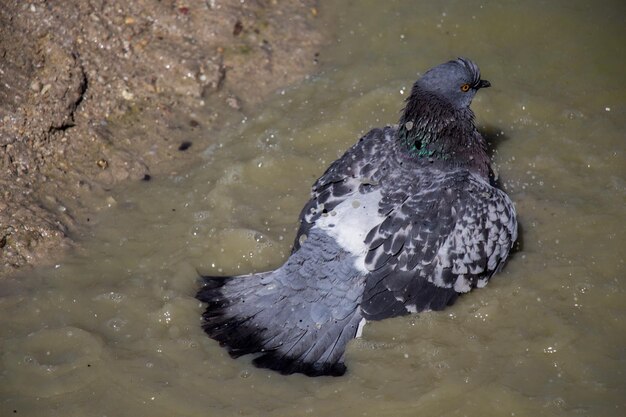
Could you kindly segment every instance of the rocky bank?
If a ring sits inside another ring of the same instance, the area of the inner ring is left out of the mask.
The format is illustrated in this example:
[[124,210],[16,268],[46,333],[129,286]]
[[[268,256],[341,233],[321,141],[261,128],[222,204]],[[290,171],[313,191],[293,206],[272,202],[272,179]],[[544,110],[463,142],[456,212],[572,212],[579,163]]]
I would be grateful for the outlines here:
[[[72,236],[79,228],[88,227],[90,214],[114,203],[108,192],[124,181],[146,181],[157,175],[179,169],[195,160],[197,153],[185,151],[191,146],[197,149],[210,146],[229,117],[238,112],[245,112],[280,87],[299,80],[314,69],[319,49],[324,40],[318,28],[316,0],[238,0],[172,1],[142,0],[130,2],[95,0],[36,1],[2,0],[0,8],[0,277],[25,266],[51,262],[73,243]],[[203,129],[206,143],[187,143],[185,133],[190,129]]]

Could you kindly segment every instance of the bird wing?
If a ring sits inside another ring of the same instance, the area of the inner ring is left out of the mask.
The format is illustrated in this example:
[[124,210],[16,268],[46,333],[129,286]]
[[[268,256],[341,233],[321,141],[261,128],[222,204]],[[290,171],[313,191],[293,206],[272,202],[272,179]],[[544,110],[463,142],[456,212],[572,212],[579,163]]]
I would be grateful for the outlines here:
[[422,175],[406,187],[395,187],[394,191],[384,193],[378,211],[386,218],[371,230],[364,240],[369,249],[365,258],[365,267],[369,270],[361,306],[365,318],[375,320],[429,309],[439,310],[452,303],[460,293],[468,292],[475,287],[482,287],[502,265],[516,239],[517,229],[514,206],[506,194],[475,175],[465,171],[438,173],[431,172],[427,175]]
[[383,129],[377,128],[371,130],[354,145],[346,151],[342,157],[333,162],[322,176],[313,185],[310,199],[301,211],[299,218],[300,226],[293,247],[293,252],[297,251],[300,247],[301,236],[306,236],[317,220],[324,214],[330,212],[349,197],[357,192],[365,194],[378,187],[381,178],[384,172],[385,158],[389,154],[395,133],[395,127],[388,126]]

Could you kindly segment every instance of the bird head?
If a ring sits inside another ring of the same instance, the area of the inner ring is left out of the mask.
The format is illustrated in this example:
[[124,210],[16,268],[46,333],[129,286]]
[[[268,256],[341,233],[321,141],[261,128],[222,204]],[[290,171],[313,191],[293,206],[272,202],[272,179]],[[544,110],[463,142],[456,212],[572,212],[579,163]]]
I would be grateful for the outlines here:
[[467,58],[459,58],[439,65],[427,71],[415,84],[422,89],[431,92],[445,99],[457,108],[468,108],[477,91],[481,88],[485,88],[491,85],[489,81],[480,79],[480,71],[477,65]]

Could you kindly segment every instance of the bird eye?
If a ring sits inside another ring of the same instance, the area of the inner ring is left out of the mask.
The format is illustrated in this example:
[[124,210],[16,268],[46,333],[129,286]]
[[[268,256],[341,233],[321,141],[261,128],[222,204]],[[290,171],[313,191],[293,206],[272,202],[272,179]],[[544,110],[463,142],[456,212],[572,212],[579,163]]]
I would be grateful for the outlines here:
[[460,87],[460,88],[462,92],[466,92],[469,91],[470,87],[470,85],[466,83],[464,84]]

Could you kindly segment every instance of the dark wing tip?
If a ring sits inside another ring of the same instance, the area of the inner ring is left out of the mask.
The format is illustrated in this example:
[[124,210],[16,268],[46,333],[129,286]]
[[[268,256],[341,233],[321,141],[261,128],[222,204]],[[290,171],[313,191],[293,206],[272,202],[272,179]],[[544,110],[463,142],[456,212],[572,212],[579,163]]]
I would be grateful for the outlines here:
[[203,316],[204,322],[202,327],[209,337],[219,342],[220,346],[226,349],[231,357],[236,358],[249,354],[260,354],[252,361],[256,367],[270,369],[285,375],[301,373],[310,377],[325,376],[340,376],[346,373],[346,366],[340,362],[333,363],[307,362],[295,358],[291,358],[278,350],[266,348],[267,343],[263,336],[264,329],[257,328],[248,324],[245,319],[227,318],[208,307]]
[[260,354],[253,361],[254,366],[270,369],[285,375],[296,373],[301,373],[311,377],[322,376],[342,376],[346,371],[346,366],[341,362],[306,362],[295,358],[291,358],[278,350],[268,349],[267,338],[264,334],[267,329],[261,326],[253,325],[249,317],[234,316],[227,311],[236,300],[230,299],[223,294],[223,288],[233,277],[223,277],[201,276],[202,285],[196,294],[195,298],[208,304],[202,316],[203,320],[202,327],[208,336],[216,341],[234,358],[249,354]]
[[253,360],[254,365],[258,367],[271,369],[285,375],[297,373],[301,373],[310,377],[327,376],[340,376],[344,375],[347,369],[343,363],[321,363],[317,362],[311,363],[295,360],[291,360],[276,351],[268,351]]

